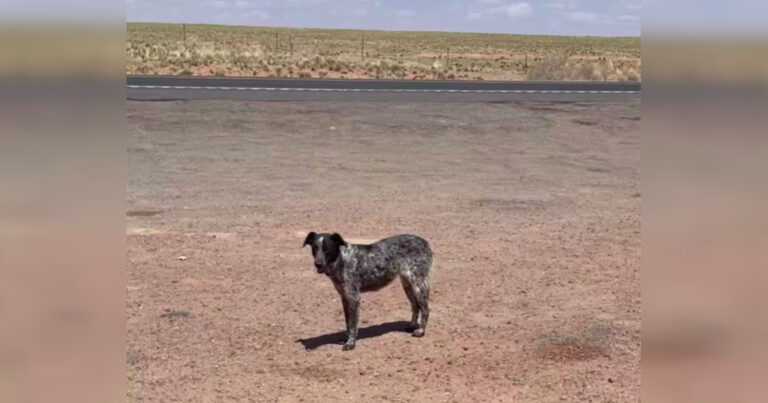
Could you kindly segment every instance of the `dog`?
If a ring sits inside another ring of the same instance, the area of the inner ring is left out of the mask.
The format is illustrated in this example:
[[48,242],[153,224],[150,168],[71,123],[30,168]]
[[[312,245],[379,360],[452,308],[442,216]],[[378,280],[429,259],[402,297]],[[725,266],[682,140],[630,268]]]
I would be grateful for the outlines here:
[[317,272],[330,278],[341,298],[346,322],[347,338],[342,349],[346,351],[355,348],[358,332],[358,316],[360,300],[360,293],[379,290],[392,282],[395,278],[399,277],[411,306],[412,316],[409,329],[414,337],[424,337],[429,314],[428,302],[430,289],[429,278],[433,256],[429,243],[421,237],[406,234],[390,237],[371,244],[349,244],[337,233],[321,233],[309,232],[302,247],[310,246]]

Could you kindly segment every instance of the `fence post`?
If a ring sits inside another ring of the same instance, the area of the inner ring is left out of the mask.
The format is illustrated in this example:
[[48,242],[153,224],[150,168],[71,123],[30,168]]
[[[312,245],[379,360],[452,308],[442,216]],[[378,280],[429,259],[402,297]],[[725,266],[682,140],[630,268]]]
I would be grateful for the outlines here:
[[365,38],[363,34],[361,37],[361,60],[364,60],[365,58]]
[[183,41],[186,45],[186,24],[182,24],[183,34]]
[[276,54],[279,50],[279,33],[277,32],[275,32],[275,42],[274,51]]

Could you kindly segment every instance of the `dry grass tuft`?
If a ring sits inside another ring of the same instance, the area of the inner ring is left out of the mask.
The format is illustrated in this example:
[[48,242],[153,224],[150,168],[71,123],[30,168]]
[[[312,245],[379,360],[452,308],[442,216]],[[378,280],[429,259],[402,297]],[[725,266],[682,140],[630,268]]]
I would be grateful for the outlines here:
[[614,59],[606,57],[582,57],[571,51],[565,51],[547,55],[534,64],[529,70],[527,76],[529,80],[589,81],[641,81],[639,71],[641,64],[640,59]]

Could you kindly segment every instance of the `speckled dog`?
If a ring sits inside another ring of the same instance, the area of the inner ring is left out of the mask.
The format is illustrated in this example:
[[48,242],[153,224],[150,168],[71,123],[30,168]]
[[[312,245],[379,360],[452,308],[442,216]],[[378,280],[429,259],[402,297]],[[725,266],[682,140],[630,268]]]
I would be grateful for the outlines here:
[[412,308],[412,316],[410,328],[414,337],[424,336],[429,314],[428,300],[429,296],[429,275],[432,262],[432,252],[427,241],[415,235],[401,235],[390,237],[369,245],[349,244],[337,233],[330,234],[310,232],[306,237],[303,246],[310,245],[314,259],[314,264],[318,273],[324,273],[330,278],[341,297],[347,328],[347,339],[342,350],[350,350],[355,347],[358,331],[358,315],[361,292],[376,291],[387,285],[399,276]]

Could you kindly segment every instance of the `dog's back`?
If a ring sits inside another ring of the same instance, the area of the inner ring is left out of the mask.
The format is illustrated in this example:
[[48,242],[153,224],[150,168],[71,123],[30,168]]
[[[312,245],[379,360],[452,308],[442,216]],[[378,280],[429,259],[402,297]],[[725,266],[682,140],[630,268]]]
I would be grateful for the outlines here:
[[396,263],[401,265],[406,264],[411,266],[415,269],[422,270],[426,270],[423,275],[428,274],[432,261],[432,251],[428,241],[416,235],[404,234],[383,239],[372,245],[379,245],[386,255],[390,256]]
[[361,291],[372,291],[377,290],[387,285],[399,275],[424,279],[428,278],[432,262],[432,251],[427,241],[420,237],[408,234],[386,238],[369,245],[354,245],[354,254],[351,258],[355,260],[354,266],[361,281]]

